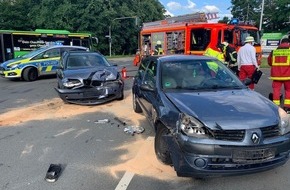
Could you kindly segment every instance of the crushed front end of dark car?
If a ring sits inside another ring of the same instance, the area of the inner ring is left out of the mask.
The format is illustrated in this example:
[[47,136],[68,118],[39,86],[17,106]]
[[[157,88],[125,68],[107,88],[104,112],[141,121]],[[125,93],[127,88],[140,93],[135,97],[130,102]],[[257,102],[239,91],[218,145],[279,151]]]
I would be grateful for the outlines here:
[[56,90],[63,101],[69,103],[85,105],[95,105],[105,103],[114,100],[122,100],[124,97],[124,83],[118,71],[116,66],[111,66],[109,62],[101,55],[95,52],[66,52],[62,57],[60,64],[60,68],[57,72],[58,86]]
[[178,176],[196,177],[200,178],[211,177],[239,175],[265,171],[285,164],[289,158],[290,150],[290,130],[289,117],[284,110],[262,95],[248,88],[229,69],[216,59],[200,56],[172,55],[174,56],[149,57],[142,60],[137,74],[134,78],[132,90],[133,96],[133,108],[135,112],[144,114],[155,130],[155,152],[158,159],[165,164],[173,165]]

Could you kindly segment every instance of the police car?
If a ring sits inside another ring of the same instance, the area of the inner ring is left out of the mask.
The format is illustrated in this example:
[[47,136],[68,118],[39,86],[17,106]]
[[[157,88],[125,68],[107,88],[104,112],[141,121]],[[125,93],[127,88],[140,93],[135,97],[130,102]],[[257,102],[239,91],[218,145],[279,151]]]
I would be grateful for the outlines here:
[[87,51],[88,49],[84,47],[78,46],[72,46],[57,45],[53,46],[42,47],[31,52],[18,58],[13,59],[2,63],[0,66],[0,75],[5,78],[10,79],[22,79],[26,81],[35,81],[39,76],[56,74],[56,70],[58,66],[60,57],[63,52],[75,50],[80,51]]

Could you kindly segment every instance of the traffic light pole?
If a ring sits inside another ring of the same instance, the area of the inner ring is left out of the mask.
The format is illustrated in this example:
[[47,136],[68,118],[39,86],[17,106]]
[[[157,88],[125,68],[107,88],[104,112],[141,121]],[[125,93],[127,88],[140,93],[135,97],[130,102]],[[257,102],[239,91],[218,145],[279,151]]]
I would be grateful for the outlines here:
[[112,43],[111,28],[111,24],[114,22],[112,21],[126,19],[130,19],[134,18],[135,19],[135,23],[136,25],[138,24],[137,21],[138,17],[136,16],[132,16],[134,17],[125,17],[115,18],[112,20],[110,25],[109,26],[109,35],[105,36],[108,37],[109,41],[109,55],[111,58],[112,50]]

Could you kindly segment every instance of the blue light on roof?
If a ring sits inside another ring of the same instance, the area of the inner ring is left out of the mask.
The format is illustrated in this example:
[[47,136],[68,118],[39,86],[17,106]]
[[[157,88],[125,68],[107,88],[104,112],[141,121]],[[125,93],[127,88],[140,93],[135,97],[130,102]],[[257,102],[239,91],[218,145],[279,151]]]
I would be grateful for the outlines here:
[[231,20],[230,23],[230,24],[234,24],[235,25],[239,24],[239,19],[235,18]]

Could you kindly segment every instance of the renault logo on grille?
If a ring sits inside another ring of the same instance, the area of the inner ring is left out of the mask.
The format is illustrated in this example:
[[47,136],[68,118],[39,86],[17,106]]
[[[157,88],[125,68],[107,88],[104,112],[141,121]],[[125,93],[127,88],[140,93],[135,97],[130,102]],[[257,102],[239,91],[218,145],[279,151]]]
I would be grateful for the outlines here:
[[258,144],[260,140],[260,138],[257,133],[253,133],[251,138],[253,143],[256,144]]

